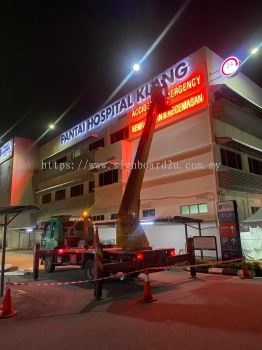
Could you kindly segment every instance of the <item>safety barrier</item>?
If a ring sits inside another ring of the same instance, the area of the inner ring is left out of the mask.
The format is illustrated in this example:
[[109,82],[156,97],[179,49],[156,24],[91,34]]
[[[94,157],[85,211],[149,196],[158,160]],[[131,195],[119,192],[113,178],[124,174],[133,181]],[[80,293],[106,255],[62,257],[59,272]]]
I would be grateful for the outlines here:
[[151,269],[153,272],[157,271],[172,270],[179,269],[183,269],[187,268],[198,267],[213,266],[221,264],[221,263],[226,264],[239,261],[242,261],[242,257],[237,259],[233,259],[225,261],[210,261],[206,263],[201,264],[185,265],[172,265],[160,267],[151,267],[153,268],[142,269],[126,273],[120,273],[116,275],[103,277],[91,280],[67,281],[69,282],[52,282],[48,283],[30,282],[8,282],[9,285],[16,286],[29,286],[27,285],[36,286],[51,286],[72,285],[86,283],[92,283],[96,281],[123,279],[125,277],[127,277],[136,273],[144,273],[146,269],[150,274]]
[[[112,276],[102,277],[91,280],[85,280],[62,282],[38,283],[40,282],[14,282],[6,281],[6,293],[1,306],[0,307],[0,319],[9,318],[15,316],[17,312],[12,308],[11,291],[11,286],[52,286],[75,285],[85,283],[90,283],[94,282],[94,295],[97,300],[101,299],[102,293],[102,280],[118,279],[122,279],[131,275],[135,273],[145,273],[144,294],[140,302],[149,303],[157,300],[152,296],[149,278],[149,272],[153,270],[154,272],[159,271],[181,269],[190,268],[191,271],[197,267],[214,266],[223,263],[223,264],[235,262],[242,260],[243,266],[243,278],[250,278],[250,277],[245,270],[246,266],[245,263],[245,259],[238,258],[226,261],[211,261],[203,264],[181,265],[174,265],[159,267],[155,267],[143,269],[126,273],[119,274],[116,276]],[[195,274],[190,273],[192,277],[195,277]]]

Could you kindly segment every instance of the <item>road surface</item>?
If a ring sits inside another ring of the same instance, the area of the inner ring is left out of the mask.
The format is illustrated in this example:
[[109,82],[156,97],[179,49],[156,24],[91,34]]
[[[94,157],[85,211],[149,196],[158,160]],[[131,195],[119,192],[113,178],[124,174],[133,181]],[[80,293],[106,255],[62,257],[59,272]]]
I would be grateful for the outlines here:
[[[0,340],[1,348],[8,350],[36,349],[40,350],[55,349],[71,350],[75,349],[114,350],[122,349],[127,350],[147,349],[158,350],[213,349],[234,350],[262,350],[262,328],[261,324],[262,312],[262,279],[242,280],[238,277],[198,274],[198,279],[190,279],[189,274],[183,271],[166,271],[150,275],[153,296],[157,298],[156,303],[144,304],[138,301],[143,293],[143,275],[134,281],[108,282],[103,284],[103,301],[93,301],[93,287],[91,283],[86,284],[58,286],[39,286],[33,285],[12,287],[14,306],[18,312],[15,318],[0,321]],[[64,269],[52,274],[40,273],[40,283],[75,281],[83,279],[83,271],[79,270]],[[22,280],[17,276],[12,280]],[[23,280],[30,281],[26,275]]]

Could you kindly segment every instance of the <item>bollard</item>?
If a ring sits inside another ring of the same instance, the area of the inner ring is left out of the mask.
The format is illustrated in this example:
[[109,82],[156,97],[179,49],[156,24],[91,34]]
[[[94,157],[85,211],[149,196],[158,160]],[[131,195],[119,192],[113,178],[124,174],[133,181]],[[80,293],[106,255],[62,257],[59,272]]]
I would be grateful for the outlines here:
[[99,279],[103,277],[103,250],[101,245],[99,242],[98,228],[97,230],[97,227],[95,232],[94,239],[94,246],[95,250],[94,261],[94,296],[96,300],[100,300],[102,296],[102,280]]
[[[194,245],[193,238],[188,238],[188,243],[187,241],[188,247],[188,252],[190,256],[189,260],[190,264],[191,265],[195,265],[196,263],[194,248]],[[191,278],[195,278],[196,276],[196,268],[194,267],[190,267],[190,272]]]
[[36,243],[34,247],[34,251],[33,264],[33,279],[36,280],[38,279],[39,273],[39,256],[40,244],[38,243]]

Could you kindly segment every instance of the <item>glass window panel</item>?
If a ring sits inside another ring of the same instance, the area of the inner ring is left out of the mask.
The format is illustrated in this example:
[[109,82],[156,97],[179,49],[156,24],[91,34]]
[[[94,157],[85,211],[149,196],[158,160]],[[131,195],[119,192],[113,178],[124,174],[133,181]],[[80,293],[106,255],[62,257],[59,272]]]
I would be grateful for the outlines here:
[[197,214],[198,212],[198,205],[190,205],[190,214]]
[[200,204],[198,205],[199,211],[199,213],[207,213],[208,211],[208,207],[206,203],[202,203],[204,204]]
[[181,215],[183,215],[190,214],[189,207],[188,205],[184,205],[186,206],[181,206]]

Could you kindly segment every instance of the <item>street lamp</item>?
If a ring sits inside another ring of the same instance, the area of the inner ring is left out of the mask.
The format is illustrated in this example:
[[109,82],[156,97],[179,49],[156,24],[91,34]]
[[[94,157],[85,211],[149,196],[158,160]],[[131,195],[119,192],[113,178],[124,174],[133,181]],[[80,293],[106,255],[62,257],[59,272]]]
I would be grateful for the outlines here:
[[255,55],[259,50],[259,47],[256,47],[251,50],[251,55]]
[[55,129],[55,125],[52,123],[50,123],[48,127],[51,131],[52,130]]
[[140,70],[140,65],[137,63],[136,62],[133,66],[133,70],[137,72],[138,71]]

